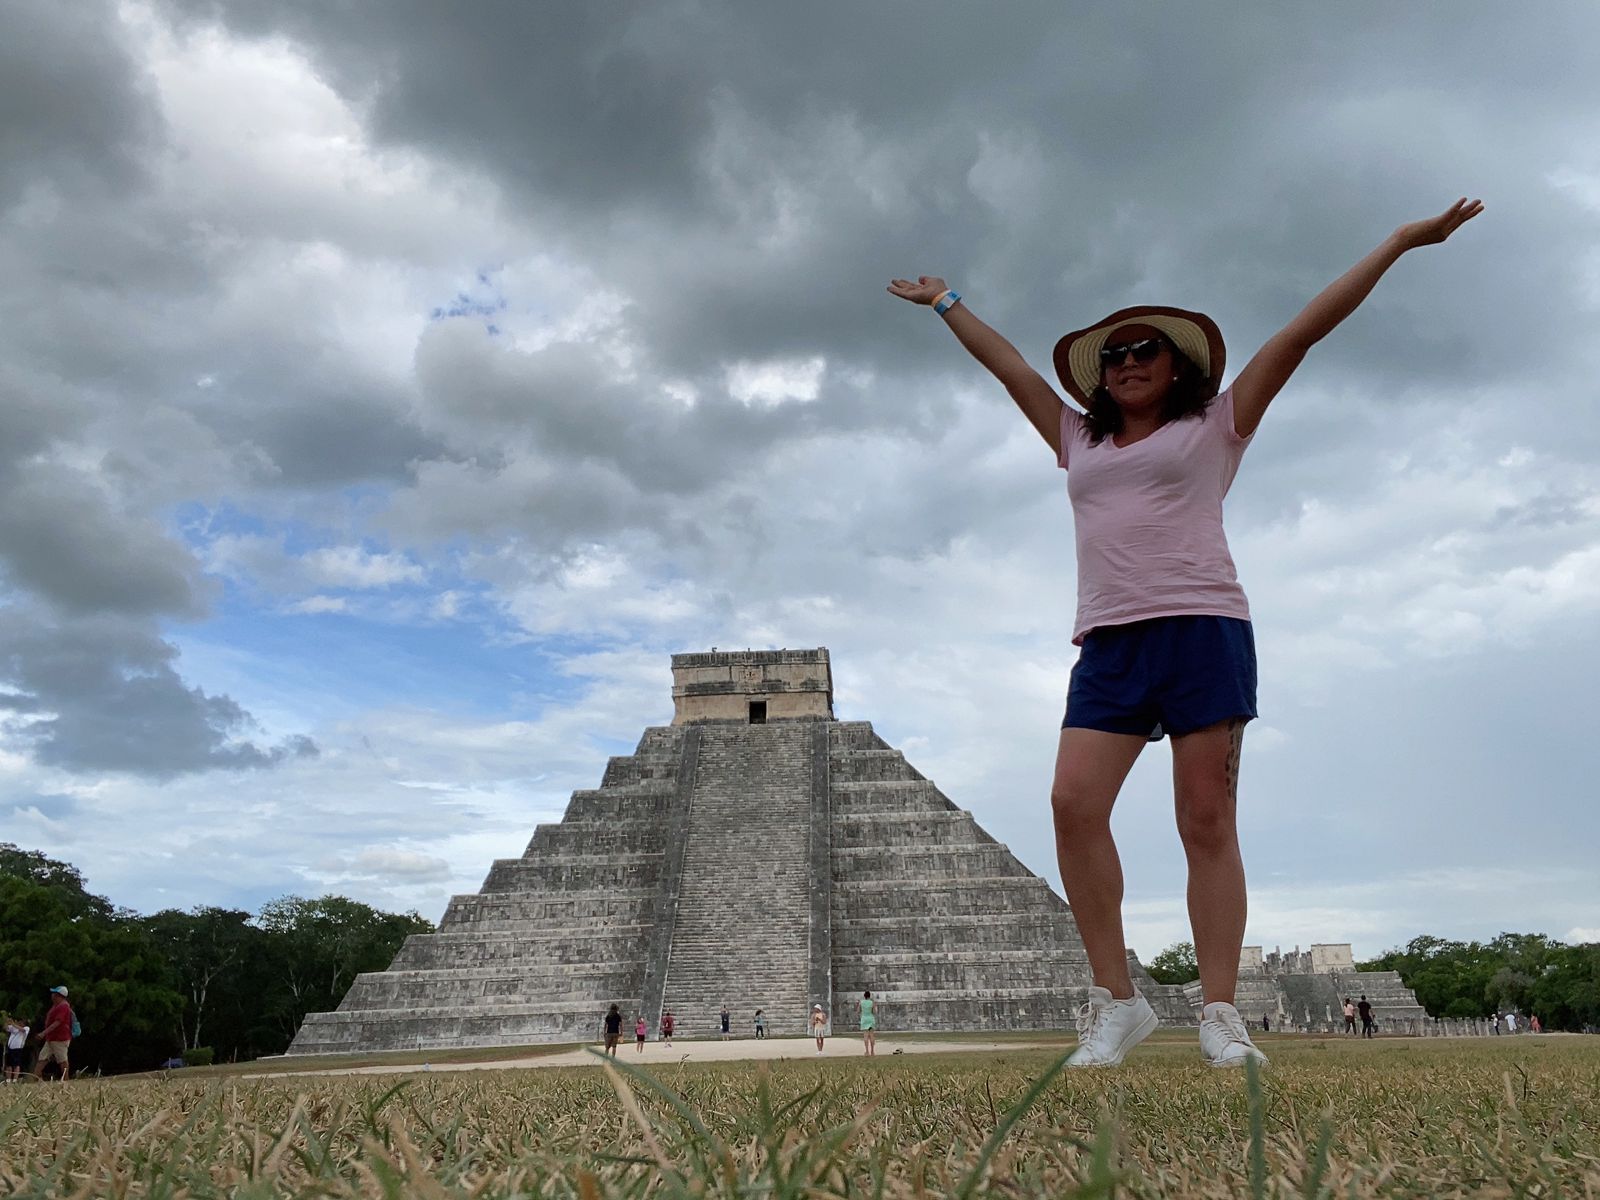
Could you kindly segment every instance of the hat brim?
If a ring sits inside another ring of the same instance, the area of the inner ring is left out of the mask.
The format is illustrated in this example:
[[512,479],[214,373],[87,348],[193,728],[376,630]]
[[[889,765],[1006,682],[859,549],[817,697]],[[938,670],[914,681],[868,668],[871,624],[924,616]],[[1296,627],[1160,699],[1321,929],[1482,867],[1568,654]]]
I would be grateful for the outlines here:
[[1053,354],[1054,365],[1064,387],[1086,409],[1101,380],[1099,354],[1111,333],[1124,325],[1143,324],[1157,329],[1197,366],[1205,378],[1209,396],[1219,391],[1225,365],[1225,345],[1219,328],[1213,320],[1202,313],[1165,306],[1135,306],[1119,310],[1088,327],[1068,333],[1057,342]]

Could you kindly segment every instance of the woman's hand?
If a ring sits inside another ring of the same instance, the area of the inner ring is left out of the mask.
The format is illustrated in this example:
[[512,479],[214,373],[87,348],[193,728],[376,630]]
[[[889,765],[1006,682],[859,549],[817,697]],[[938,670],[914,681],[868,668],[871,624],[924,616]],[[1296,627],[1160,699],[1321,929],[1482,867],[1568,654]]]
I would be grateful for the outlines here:
[[1439,216],[1403,225],[1396,230],[1394,236],[1403,249],[1409,250],[1423,246],[1442,243],[1460,226],[1483,211],[1484,206],[1480,200],[1469,201],[1464,196]]
[[887,289],[891,293],[901,298],[918,304],[931,305],[938,296],[949,288],[943,278],[924,276],[919,276],[915,281],[900,279],[893,279]]

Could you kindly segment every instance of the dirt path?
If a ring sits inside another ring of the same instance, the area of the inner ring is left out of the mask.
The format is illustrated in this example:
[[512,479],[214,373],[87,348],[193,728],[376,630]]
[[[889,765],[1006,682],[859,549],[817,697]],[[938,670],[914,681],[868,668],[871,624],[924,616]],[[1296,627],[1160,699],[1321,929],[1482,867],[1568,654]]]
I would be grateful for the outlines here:
[[[863,1057],[860,1038],[828,1038],[820,1056],[811,1038],[731,1039],[727,1041],[680,1041],[670,1048],[657,1041],[649,1042],[641,1055],[631,1042],[618,1048],[618,1060],[646,1066],[692,1062]],[[598,1060],[584,1047],[558,1053],[490,1061],[430,1064],[426,1063],[382,1064],[354,1067],[295,1070],[256,1074],[251,1078],[273,1078],[326,1074],[365,1074],[382,1075],[431,1071],[473,1071],[598,1065]],[[878,1055],[954,1052],[972,1053],[1031,1050],[1050,1043],[1009,1041],[916,1039],[908,1038],[879,1039]]]

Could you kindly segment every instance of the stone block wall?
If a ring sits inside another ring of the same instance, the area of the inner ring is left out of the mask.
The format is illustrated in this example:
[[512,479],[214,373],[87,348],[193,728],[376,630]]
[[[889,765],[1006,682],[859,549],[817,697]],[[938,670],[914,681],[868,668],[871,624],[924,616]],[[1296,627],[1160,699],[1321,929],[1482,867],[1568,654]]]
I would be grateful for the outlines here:
[[827,649],[688,654],[672,656],[674,725],[709,721],[750,723],[752,702],[760,705],[765,721],[833,718],[831,671]]

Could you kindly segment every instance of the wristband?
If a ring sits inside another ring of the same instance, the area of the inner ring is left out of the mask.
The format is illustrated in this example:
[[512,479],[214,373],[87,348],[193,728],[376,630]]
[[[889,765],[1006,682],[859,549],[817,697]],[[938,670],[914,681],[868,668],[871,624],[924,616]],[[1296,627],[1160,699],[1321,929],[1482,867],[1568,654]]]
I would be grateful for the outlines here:
[[933,307],[936,313],[941,316],[948,312],[962,297],[953,290],[948,290],[935,300]]

